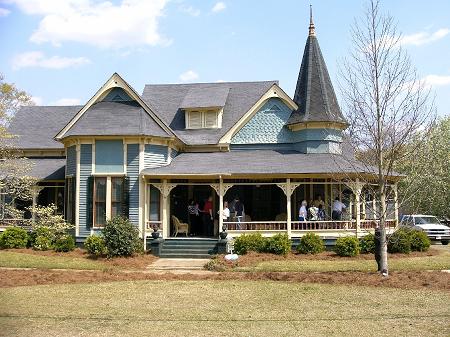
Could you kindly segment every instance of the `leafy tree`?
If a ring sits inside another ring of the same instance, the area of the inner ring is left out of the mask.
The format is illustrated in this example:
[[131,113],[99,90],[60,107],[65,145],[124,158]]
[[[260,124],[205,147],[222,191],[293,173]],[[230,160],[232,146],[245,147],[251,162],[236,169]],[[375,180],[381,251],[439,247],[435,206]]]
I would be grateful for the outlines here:
[[450,218],[450,127],[450,117],[446,117],[435,124],[423,139],[415,139],[411,146],[417,150],[415,156],[411,157],[407,157],[398,164],[397,170],[407,175],[399,186],[399,194],[403,199],[402,212],[406,214],[419,213],[432,214],[437,216]]
[[[26,105],[32,105],[31,97],[25,92],[19,89],[13,84],[5,82],[3,75],[0,74],[0,198],[0,219],[5,218],[9,218],[18,219],[23,217],[23,213],[15,208],[15,201],[18,199],[27,201],[32,199],[32,187],[36,184],[36,180],[27,176],[27,174],[31,168],[30,162],[25,158],[21,158],[21,152],[14,148],[12,140],[15,137],[9,133],[7,129],[11,119],[20,107]],[[9,196],[6,199],[5,195]]]

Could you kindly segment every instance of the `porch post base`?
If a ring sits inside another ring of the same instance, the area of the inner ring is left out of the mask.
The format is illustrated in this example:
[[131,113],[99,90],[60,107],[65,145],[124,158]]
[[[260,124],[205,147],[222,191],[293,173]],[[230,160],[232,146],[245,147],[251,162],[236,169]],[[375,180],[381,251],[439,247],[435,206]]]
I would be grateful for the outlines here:
[[159,257],[161,254],[164,241],[164,239],[162,238],[157,238],[159,239],[155,239],[151,240],[151,254]]

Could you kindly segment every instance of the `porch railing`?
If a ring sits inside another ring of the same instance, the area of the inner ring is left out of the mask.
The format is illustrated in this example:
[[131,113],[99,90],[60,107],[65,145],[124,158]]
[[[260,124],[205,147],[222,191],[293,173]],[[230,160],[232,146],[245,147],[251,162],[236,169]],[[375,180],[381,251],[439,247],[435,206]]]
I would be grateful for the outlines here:
[[[373,219],[367,219],[365,220],[361,220],[360,223],[360,228],[363,229],[374,229],[378,227],[379,220]],[[395,228],[396,226],[396,221],[393,219],[388,219],[390,220],[386,220],[386,228]]]
[[287,231],[287,221],[252,221],[250,222],[224,222],[224,225],[226,225],[228,230],[268,230]]
[[300,230],[304,231],[309,230],[345,230],[356,229],[356,221],[345,220],[343,221],[295,221],[291,222],[291,230]]

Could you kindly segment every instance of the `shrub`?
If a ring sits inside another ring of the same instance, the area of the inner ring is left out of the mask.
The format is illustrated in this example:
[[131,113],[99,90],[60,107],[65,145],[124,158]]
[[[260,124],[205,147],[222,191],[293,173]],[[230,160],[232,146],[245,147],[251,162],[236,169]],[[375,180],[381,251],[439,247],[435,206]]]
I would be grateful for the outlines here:
[[341,237],[336,240],[336,243],[334,249],[336,253],[340,256],[354,256],[358,255],[360,251],[359,240],[355,237]]
[[226,270],[227,268],[226,263],[222,258],[222,260],[218,258],[212,258],[204,265],[204,269],[211,271],[222,272]]
[[418,251],[422,252],[428,250],[431,244],[431,242],[427,235],[422,231],[415,230],[411,230],[410,232],[411,248],[412,251]]
[[359,244],[360,242],[360,247],[361,253],[366,254],[370,253],[373,254],[375,253],[375,235],[370,233],[361,238]]
[[18,227],[8,227],[0,236],[0,248],[6,249],[7,248],[26,248],[28,240],[28,235],[27,231],[22,228]]
[[401,228],[390,235],[388,236],[387,241],[387,249],[389,253],[400,253],[409,254],[411,251],[411,235],[409,230]]
[[91,235],[85,240],[84,245],[84,247],[90,255],[95,256],[100,256],[104,255],[108,252],[107,251],[104,239],[103,237],[96,235]]
[[54,246],[54,250],[58,252],[68,252],[74,250],[75,246],[75,241],[73,237],[69,235],[65,235],[58,237],[55,241]]
[[244,234],[236,238],[234,244],[234,249],[235,253],[239,255],[243,255],[250,251],[259,252],[264,252],[266,247],[266,243],[264,237],[259,233],[255,233],[253,234]]
[[34,238],[32,247],[36,250],[41,250],[43,251],[53,249],[53,245],[55,241],[56,238],[54,233],[50,228],[44,227],[39,227],[34,231],[33,238]]
[[301,237],[299,245],[297,247],[297,251],[302,254],[316,254],[324,251],[325,249],[324,241],[320,238],[320,236],[314,233],[307,233],[307,234]]
[[108,257],[121,256],[131,256],[136,253],[139,253],[143,251],[143,245],[139,237],[139,231],[128,219],[120,216],[117,216],[107,222],[103,232],[103,234],[107,250]]
[[264,250],[265,252],[280,255],[287,255],[291,250],[292,242],[289,238],[287,234],[277,234],[273,236],[265,239],[265,245]]

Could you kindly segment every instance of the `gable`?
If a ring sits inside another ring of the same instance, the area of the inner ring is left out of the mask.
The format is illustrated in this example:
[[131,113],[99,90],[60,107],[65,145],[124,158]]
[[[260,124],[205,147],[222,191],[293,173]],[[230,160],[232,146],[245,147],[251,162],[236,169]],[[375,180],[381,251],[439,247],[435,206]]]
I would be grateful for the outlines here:
[[111,89],[111,91],[100,101],[113,102],[118,102],[133,101],[133,99],[121,88],[116,87],[116,88]]
[[254,115],[231,139],[231,144],[263,144],[286,143],[291,143],[293,139],[292,132],[285,125],[293,110],[285,104],[280,98],[270,98]]

